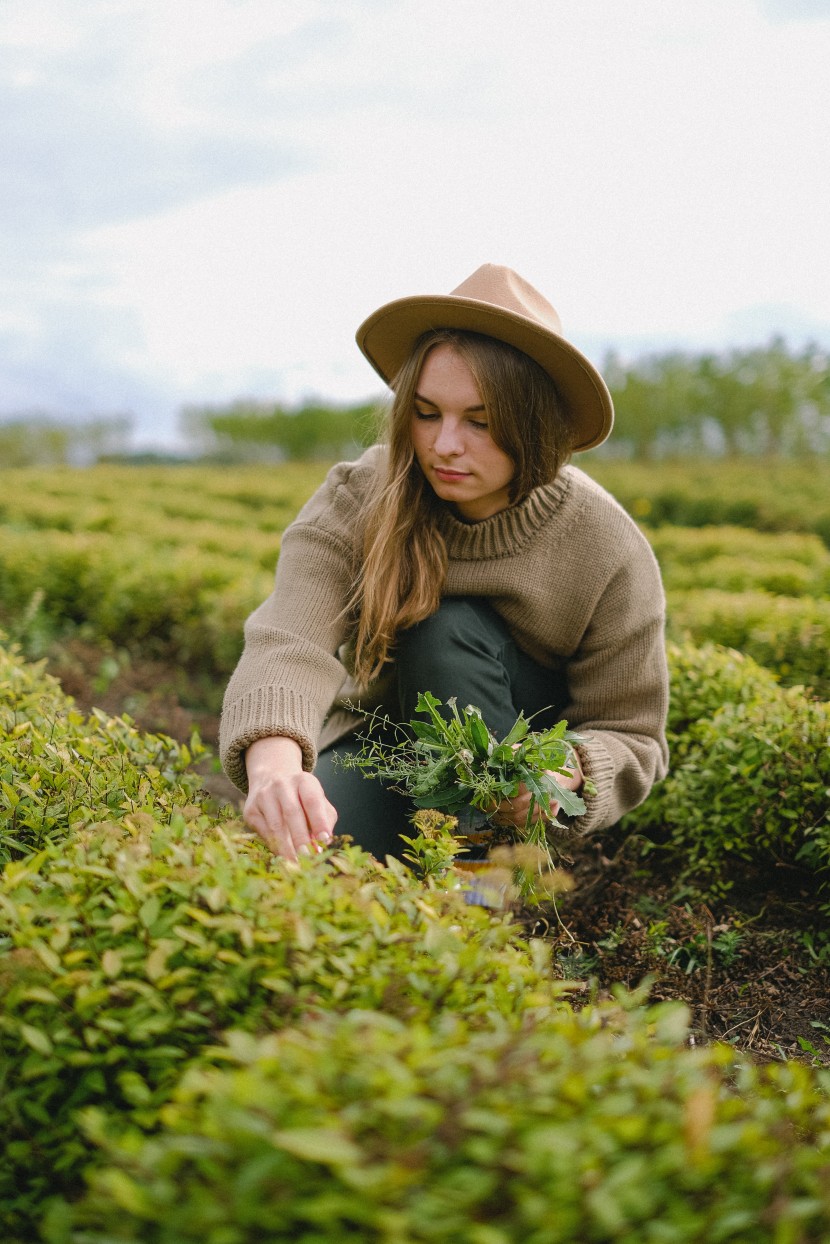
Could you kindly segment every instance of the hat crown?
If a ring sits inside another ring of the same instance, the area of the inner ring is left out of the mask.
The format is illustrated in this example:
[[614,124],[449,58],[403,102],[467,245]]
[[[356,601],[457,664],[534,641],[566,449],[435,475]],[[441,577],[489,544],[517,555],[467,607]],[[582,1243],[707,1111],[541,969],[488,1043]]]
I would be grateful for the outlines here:
[[555,309],[539,291],[512,269],[505,266],[487,263],[482,265],[451,292],[451,296],[478,301],[501,308],[515,315],[519,315],[557,334],[562,335],[561,319]]

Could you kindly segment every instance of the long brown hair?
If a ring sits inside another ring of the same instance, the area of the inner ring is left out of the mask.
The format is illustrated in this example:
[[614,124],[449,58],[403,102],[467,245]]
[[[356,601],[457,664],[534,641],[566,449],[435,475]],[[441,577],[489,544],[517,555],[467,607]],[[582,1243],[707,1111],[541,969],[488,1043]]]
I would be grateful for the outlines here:
[[467,363],[478,387],[494,442],[513,461],[516,471],[509,487],[511,505],[523,501],[534,488],[552,481],[570,453],[570,440],[553,379],[525,353],[488,336],[456,330],[434,330],[422,336],[393,383],[394,395],[387,418],[388,463],[386,477],[368,511],[364,542],[364,560],[351,606],[358,618],[355,652],[355,676],[363,686],[377,676],[390,655],[398,631],[414,625],[437,610],[446,579],[448,555],[438,520],[445,503],[436,496],[415,459],[411,431],[417,382],[427,353],[437,345],[447,344]]

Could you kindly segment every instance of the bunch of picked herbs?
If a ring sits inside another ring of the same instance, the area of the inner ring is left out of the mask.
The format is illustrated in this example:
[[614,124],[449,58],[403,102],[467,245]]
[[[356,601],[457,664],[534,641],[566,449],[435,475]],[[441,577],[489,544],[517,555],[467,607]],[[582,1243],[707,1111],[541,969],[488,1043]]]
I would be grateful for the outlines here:
[[524,826],[516,830],[519,840],[540,846],[550,855],[549,829],[563,826],[552,811],[555,802],[566,816],[583,814],[585,801],[560,783],[562,772],[575,764],[574,747],[581,737],[568,729],[565,720],[545,731],[531,731],[530,722],[521,713],[505,738],[499,741],[483,720],[480,710],[471,705],[459,711],[454,697],[447,702],[448,716],[438,712],[443,703],[427,691],[420,694],[415,710],[427,717],[426,721],[414,719],[400,729],[399,740],[391,743],[371,738],[374,725],[390,726],[389,719],[370,716],[361,751],[343,760],[346,766],[361,769],[367,777],[379,778],[411,799],[416,808],[432,808],[464,819],[471,808],[480,811],[482,822],[494,813],[501,802],[516,799],[524,785],[532,799]]

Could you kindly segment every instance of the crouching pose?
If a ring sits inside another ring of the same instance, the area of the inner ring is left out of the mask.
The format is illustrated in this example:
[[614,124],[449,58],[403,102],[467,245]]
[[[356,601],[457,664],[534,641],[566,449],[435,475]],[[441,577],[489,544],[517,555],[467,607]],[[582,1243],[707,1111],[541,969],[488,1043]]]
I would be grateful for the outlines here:
[[[521,710],[541,730],[564,718],[581,737],[576,761],[560,780],[585,798],[586,811],[571,822],[572,832],[586,833],[609,825],[643,800],[668,765],[665,735],[668,689],[664,644],[664,596],[656,560],[638,528],[609,494],[568,461],[573,453],[599,445],[611,431],[614,411],[606,385],[592,364],[563,337],[557,312],[541,294],[509,268],[485,264],[450,294],[406,297],[380,307],[358,329],[358,346],[393,391],[384,440],[355,461],[338,465],[284,533],[273,594],[246,621],[244,651],[225,693],[220,744],[225,771],[247,796],[243,815],[274,852],[289,859],[344,832],[379,857],[400,854],[400,832],[411,832],[407,797],[336,762],[339,754],[360,747],[353,734],[361,719],[345,705],[378,708],[399,722],[412,719],[419,691],[477,706],[494,734],[503,738]],[[493,811],[501,822],[523,825],[531,799],[526,791]]]

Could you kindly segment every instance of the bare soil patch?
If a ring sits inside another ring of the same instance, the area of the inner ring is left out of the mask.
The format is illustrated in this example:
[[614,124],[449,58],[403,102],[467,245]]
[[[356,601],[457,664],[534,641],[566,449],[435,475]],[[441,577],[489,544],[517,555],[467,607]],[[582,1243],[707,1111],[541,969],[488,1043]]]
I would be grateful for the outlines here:
[[652,1000],[681,999],[689,1008],[695,1041],[725,1041],[750,1052],[763,1061],[788,1057],[830,1067],[830,950],[821,947],[822,914],[811,875],[784,868],[775,877],[754,874],[742,863],[727,894],[718,901],[705,901],[678,883],[676,863],[651,852],[644,860],[641,844],[616,827],[571,847],[568,866],[576,885],[557,903],[562,926],[547,912],[534,930],[554,938],[561,961],[587,980],[591,989],[607,992],[617,982],[631,988],[650,978]]

